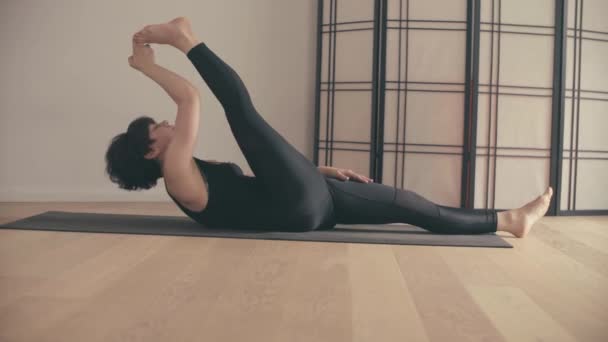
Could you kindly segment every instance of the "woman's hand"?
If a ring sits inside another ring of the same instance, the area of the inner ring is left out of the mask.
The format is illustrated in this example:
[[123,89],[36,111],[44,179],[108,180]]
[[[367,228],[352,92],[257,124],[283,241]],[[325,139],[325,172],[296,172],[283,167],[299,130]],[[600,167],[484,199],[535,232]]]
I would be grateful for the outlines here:
[[133,55],[128,58],[129,65],[135,69],[141,71],[150,66],[155,64],[155,60],[154,51],[149,45],[136,43],[135,39],[134,37],[132,42],[133,48]]
[[330,177],[346,181],[350,179],[365,183],[369,183],[373,182],[373,179],[367,177],[356,173],[350,169],[346,169],[324,166],[319,166],[318,168],[321,173]]

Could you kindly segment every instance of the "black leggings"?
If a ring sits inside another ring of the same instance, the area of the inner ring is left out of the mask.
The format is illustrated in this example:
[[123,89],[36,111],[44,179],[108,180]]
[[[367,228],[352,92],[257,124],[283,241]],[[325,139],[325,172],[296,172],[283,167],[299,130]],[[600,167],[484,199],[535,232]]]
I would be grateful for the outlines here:
[[223,107],[232,132],[256,178],[272,198],[276,208],[276,215],[285,215],[290,230],[301,231],[320,229],[330,229],[336,224],[367,224],[408,223],[436,233],[449,234],[475,234],[496,232],[497,212],[491,209],[480,211],[438,205],[413,192],[378,183],[365,183],[354,181],[343,181],[323,175],[316,166],[296,149],[268,124],[256,110],[244,83],[235,71],[225,63],[203,42],[188,51],[187,56]]

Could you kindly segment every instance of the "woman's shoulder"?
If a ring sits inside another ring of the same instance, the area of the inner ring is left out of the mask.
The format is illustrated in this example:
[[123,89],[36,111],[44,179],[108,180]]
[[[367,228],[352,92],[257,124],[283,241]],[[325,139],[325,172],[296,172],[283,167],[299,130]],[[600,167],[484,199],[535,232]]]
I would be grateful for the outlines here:
[[165,184],[166,190],[170,196],[176,199],[183,206],[192,211],[201,211],[205,208],[208,201],[208,191],[206,179],[204,179],[198,167],[191,160],[190,167],[183,169],[179,169],[168,172],[163,177]]

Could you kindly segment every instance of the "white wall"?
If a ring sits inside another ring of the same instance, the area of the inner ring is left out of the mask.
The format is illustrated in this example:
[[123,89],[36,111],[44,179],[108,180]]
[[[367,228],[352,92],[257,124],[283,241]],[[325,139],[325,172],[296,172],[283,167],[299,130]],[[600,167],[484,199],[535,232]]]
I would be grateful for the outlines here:
[[[316,43],[316,0],[250,0],[162,1],[2,0],[0,4],[0,76],[0,201],[169,201],[161,179],[155,189],[133,193],[120,189],[106,177],[104,155],[112,137],[126,129],[129,122],[140,115],[148,115],[156,119],[174,122],[176,107],[159,85],[128,66],[127,59],[131,54],[131,35],[146,25],[161,22],[183,15],[190,18],[196,35],[241,75],[261,116],[311,161],[313,156]],[[195,84],[202,94],[201,123],[195,157],[235,162],[248,174],[251,170],[233,137],[221,106],[185,55],[172,47],[154,45],[157,63],[182,75]]]

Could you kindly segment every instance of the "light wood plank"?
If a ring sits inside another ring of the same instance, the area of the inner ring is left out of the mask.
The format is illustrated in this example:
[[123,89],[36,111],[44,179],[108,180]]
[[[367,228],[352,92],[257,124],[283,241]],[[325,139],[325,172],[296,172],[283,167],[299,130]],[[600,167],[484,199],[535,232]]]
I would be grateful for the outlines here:
[[[85,250],[95,250],[95,245],[105,247],[89,257],[80,258],[78,263],[63,272],[59,272],[35,288],[30,288],[25,294],[29,296],[49,296],[65,298],[89,298],[103,291],[114,283],[119,281],[147,258],[173,242],[179,238],[171,236],[143,236],[120,234],[97,234],[96,239],[85,242],[81,247]],[[201,249],[206,241],[199,240],[197,244]],[[189,241],[184,241],[182,245],[188,245]],[[78,282],[69,281],[72,279],[79,279]]]
[[437,249],[430,248],[423,246],[393,246],[404,279],[411,296],[414,300],[418,312],[424,323],[427,334],[431,341],[471,341],[475,340],[492,341],[504,341],[504,339],[485,314],[474,301],[463,284],[439,255]]
[[508,255],[496,253],[490,253],[486,256],[491,258],[503,272],[507,273],[512,279],[511,286],[522,290],[565,329],[579,340],[588,341],[603,341],[606,336],[605,322],[608,320],[606,280],[602,275],[586,267],[572,258],[546,244],[536,236],[536,231],[532,231],[528,238],[521,240],[517,248],[513,249],[512,254]]
[[407,287],[391,246],[372,244],[350,244],[349,253],[350,275],[349,282],[352,288],[353,322],[354,341],[375,341],[379,335],[390,341],[430,341],[425,329],[424,323],[417,310],[415,301]]
[[[0,312],[0,341],[42,341],[44,337],[39,336],[35,337],[35,333],[51,327],[87,303],[83,300],[74,299],[30,296],[24,296],[2,308]],[[50,338],[59,340],[58,336]]]
[[484,311],[507,341],[529,342],[544,341],[553,341],[574,342],[579,340],[572,336],[565,329],[540,307],[520,289],[507,286],[471,286],[467,286],[467,288],[475,300]]
[[[50,340],[79,341],[100,341],[116,340],[108,336],[121,332],[128,334],[136,334],[144,328],[153,315],[160,315],[165,322],[168,317],[174,317],[180,303],[188,302],[190,296],[200,288],[203,275],[199,272],[192,274],[192,268],[197,269],[198,264],[211,262],[205,243],[197,252],[185,253],[176,250],[175,239],[169,239],[160,247],[153,248],[152,253],[143,247],[139,252],[148,255],[142,261],[132,266],[129,272],[125,273],[123,277],[114,282],[88,300],[86,305],[51,327],[37,332],[33,339],[54,337]],[[111,329],[99,329],[99,322],[105,322]],[[96,335],[90,332],[97,331]],[[127,330],[132,327],[134,331]]]

